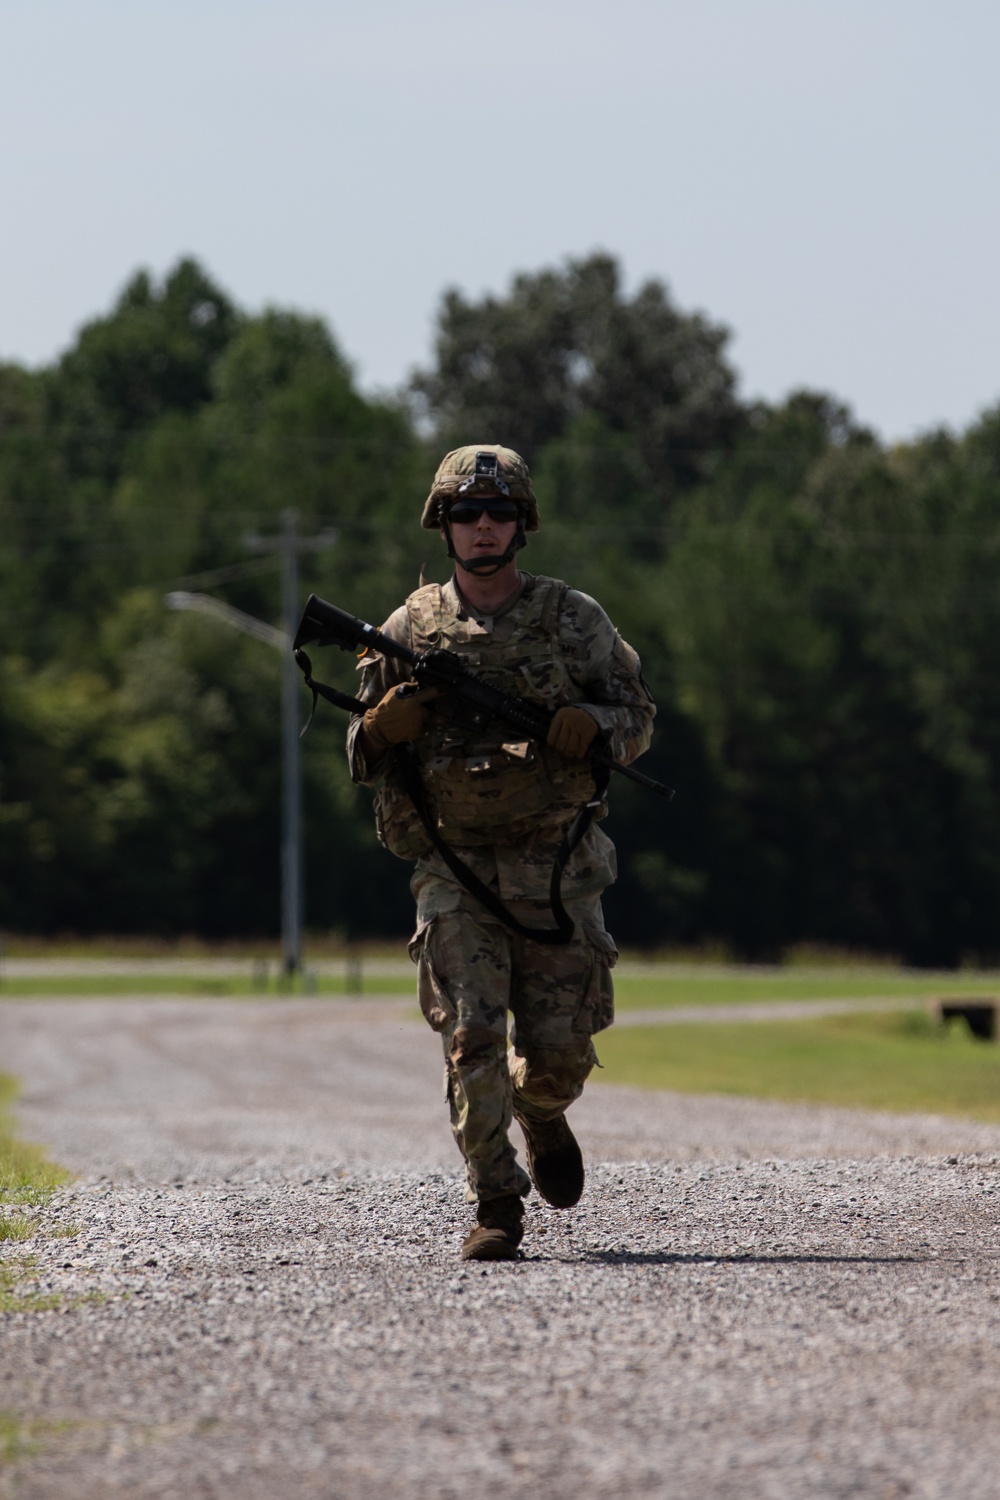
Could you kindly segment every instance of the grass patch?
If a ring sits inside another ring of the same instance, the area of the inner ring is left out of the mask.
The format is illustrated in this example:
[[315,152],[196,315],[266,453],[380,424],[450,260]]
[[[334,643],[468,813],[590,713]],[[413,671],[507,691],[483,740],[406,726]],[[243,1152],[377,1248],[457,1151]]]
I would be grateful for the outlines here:
[[781,1022],[683,1024],[615,1029],[597,1038],[603,1081],[695,1093],[713,1093],[906,1112],[930,1112],[965,1116],[991,1122],[1000,1122],[1000,1046],[974,1041],[962,1022],[942,1030],[924,1012],[897,1012]]
[[25,1290],[24,1283],[31,1278],[35,1270],[35,1262],[32,1256],[0,1260],[0,1314],[18,1311],[45,1311],[61,1305],[63,1298],[59,1292],[33,1292]]
[[9,1410],[0,1410],[0,1468],[5,1464],[14,1464],[39,1452],[42,1441],[71,1429],[76,1424],[66,1421],[52,1421],[44,1419],[25,1417]]
[[0,1462],[13,1463],[23,1458],[30,1456],[37,1451],[37,1443],[33,1440],[32,1423],[9,1411],[0,1411]]
[[48,1231],[48,1237],[54,1239],[72,1239],[78,1237],[81,1231],[81,1226],[73,1221],[53,1228]]
[[719,972],[710,970],[702,975],[686,971],[676,975],[631,975],[617,971],[615,977],[616,1003],[625,1009],[842,998],[849,998],[1000,994],[1000,977],[996,974],[922,974],[874,966],[855,969],[755,971],[751,968]]
[[22,1241],[32,1238],[35,1232],[35,1225],[33,1221],[23,1215],[14,1214],[10,1215],[0,1214],[0,1241]]
[[[7,1075],[0,1074],[0,1241],[22,1241],[31,1237],[35,1231],[35,1222],[22,1210],[43,1204],[58,1186],[66,1180],[68,1174],[50,1161],[39,1147],[19,1140],[14,1136],[8,1108],[17,1093],[16,1081]],[[4,1298],[11,1289],[0,1278],[0,1307],[5,1306]],[[0,1268],[0,1277],[8,1273],[11,1263]]]
[[[616,1001],[623,1010],[835,998],[885,998],[1000,994],[1000,975],[978,972],[967,974],[914,973],[885,965],[797,967],[766,971],[705,965],[702,973],[692,966],[676,965],[678,973],[629,973],[626,960],[615,974]],[[266,989],[255,983],[249,968],[243,975],[114,973],[8,977],[0,990],[0,998],[149,996],[168,995],[262,999],[287,996],[272,967]],[[362,995],[414,997],[416,971],[380,973],[377,958],[362,968]],[[308,993],[334,998],[356,993],[344,974],[320,974]],[[296,984],[295,995],[305,992]]]
[[[305,991],[298,983],[293,993],[272,974],[266,988],[254,983],[250,975],[220,979],[209,976],[173,975],[67,975],[8,978],[0,989],[0,999],[29,999],[35,997],[96,997],[177,995],[206,998],[223,997],[267,999],[287,997],[288,993],[337,997],[354,993],[342,975],[318,976],[315,988]],[[377,971],[363,973],[363,994],[413,996],[416,982],[414,974],[380,976]]]
[[66,1172],[48,1160],[41,1148],[19,1140],[14,1136],[9,1109],[18,1092],[16,1081],[8,1075],[0,1074],[0,1211],[11,1205],[36,1205],[44,1202],[67,1177]]

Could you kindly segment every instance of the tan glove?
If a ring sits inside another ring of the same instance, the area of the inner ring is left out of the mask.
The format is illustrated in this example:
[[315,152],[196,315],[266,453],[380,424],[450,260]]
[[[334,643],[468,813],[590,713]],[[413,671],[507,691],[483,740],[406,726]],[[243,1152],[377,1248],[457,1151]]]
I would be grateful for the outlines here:
[[570,705],[561,708],[557,711],[549,727],[547,738],[548,745],[566,758],[572,760],[585,759],[592,742],[600,729],[596,721],[584,708]]
[[387,750],[390,746],[418,739],[425,729],[428,710],[426,705],[438,696],[439,688],[432,687],[400,697],[398,687],[392,687],[377,705],[368,709],[363,718],[364,733],[371,745],[380,752]]

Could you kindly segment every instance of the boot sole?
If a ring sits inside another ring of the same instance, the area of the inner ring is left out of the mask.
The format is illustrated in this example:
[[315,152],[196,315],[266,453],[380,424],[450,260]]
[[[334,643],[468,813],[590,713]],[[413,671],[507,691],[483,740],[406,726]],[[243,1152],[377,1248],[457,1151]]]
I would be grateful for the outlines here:
[[460,1258],[464,1261],[509,1261],[518,1259],[520,1253],[518,1247],[509,1241],[493,1240],[483,1240],[469,1246],[463,1245]]

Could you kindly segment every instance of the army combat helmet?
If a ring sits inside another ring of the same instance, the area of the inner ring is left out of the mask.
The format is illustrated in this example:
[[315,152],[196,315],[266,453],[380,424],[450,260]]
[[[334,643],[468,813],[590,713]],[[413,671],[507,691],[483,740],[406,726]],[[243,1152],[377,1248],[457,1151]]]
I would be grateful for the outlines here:
[[[527,466],[516,452],[500,445],[483,443],[464,446],[447,454],[439,466],[423,511],[421,523],[425,529],[441,529],[448,546],[448,554],[466,571],[488,576],[500,571],[525,544],[527,531],[537,531],[540,525],[538,509]],[[463,560],[455,552],[448,520],[450,510],[465,499],[488,501],[492,498],[513,502],[516,507],[517,530],[511,543],[502,556]]]

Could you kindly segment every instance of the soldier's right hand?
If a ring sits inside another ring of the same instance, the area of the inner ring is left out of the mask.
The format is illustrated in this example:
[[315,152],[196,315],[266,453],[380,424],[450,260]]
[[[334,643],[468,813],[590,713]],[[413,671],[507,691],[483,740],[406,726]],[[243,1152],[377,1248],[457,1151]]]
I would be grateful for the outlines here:
[[394,745],[418,739],[425,729],[428,713],[427,705],[438,696],[439,688],[433,686],[416,692],[410,691],[399,697],[399,687],[392,687],[377,705],[367,710],[362,721],[365,733],[375,747],[383,751]]

